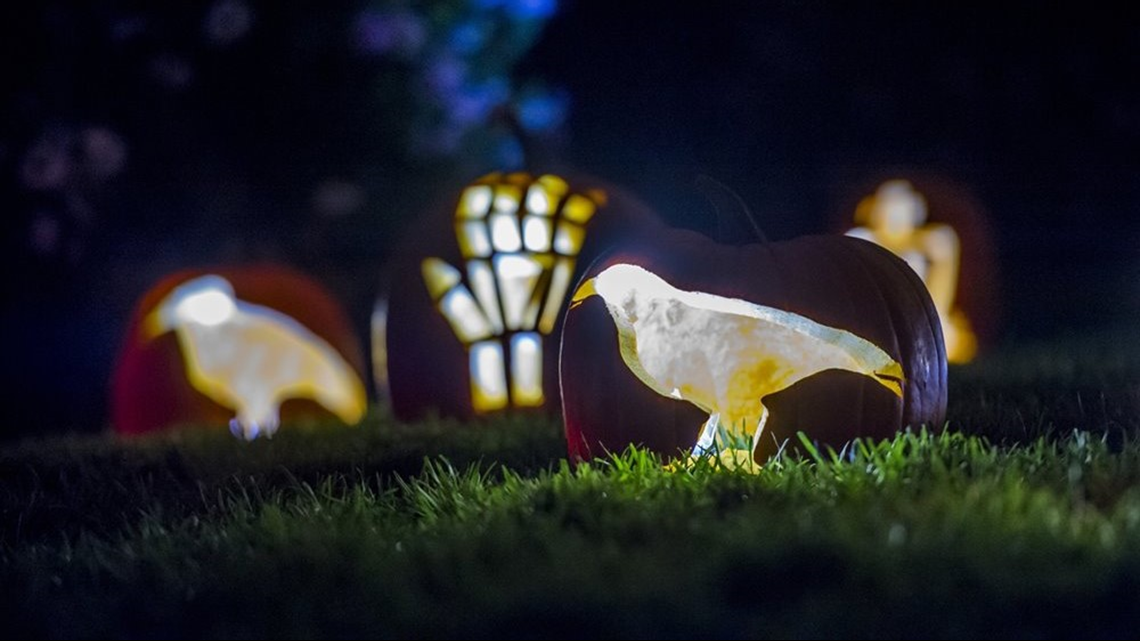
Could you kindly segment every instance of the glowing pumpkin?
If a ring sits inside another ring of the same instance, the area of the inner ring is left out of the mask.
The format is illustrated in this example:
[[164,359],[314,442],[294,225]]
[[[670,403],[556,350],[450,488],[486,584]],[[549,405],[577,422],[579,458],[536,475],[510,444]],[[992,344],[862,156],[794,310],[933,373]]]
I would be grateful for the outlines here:
[[355,423],[365,414],[367,399],[362,382],[363,365],[359,343],[339,305],[317,282],[293,269],[275,264],[188,271],[167,277],[142,297],[129,324],[112,380],[111,401],[112,422],[118,433],[141,434],[181,424],[229,425],[234,434],[248,439],[275,431],[279,422],[308,417]]
[[[991,236],[984,209],[968,190],[940,175],[904,170],[905,179],[893,178],[882,182],[875,187],[862,187],[860,191],[851,190],[844,203],[844,212],[836,217],[836,229],[851,235],[878,243],[900,256],[922,277],[940,314],[950,363],[963,363],[971,361],[982,344],[992,341],[1000,316],[997,301],[997,277]],[[851,202],[856,194],[860,197],[854,208],[855,228],[851,228]]]
[[373,318],[374,334],[383,335],[387,350],[374,353],[374,360],[386,360],[386,378],[393,411],[398,418],[411,421],[432,412],[463,418],[510,410],[559,411],[556,344],[548,340],[557,330],[571,287],[583,267],[617,239],[651,232],[657,219],[641,204],[621,193],[588,180],[569,181],[551,174],[493,173],[469,184],[442,214],[426,217],[407,235],[392,266],[387,303]]
[[[937,312],[920,278],[895,255],[869,242],[840,236],[810,236],[782,242],[727,246],[690,231],[670,230],[649,242],[626,246],[607,254],[592,265],[578,288],[563,327],[560,370],[564,419],[571,458],[586,458],[637,443],[665,455],[720,449],[752,449],[758,463],[776,450],[776,443],[801,430],[816,440],[837,445],[858,436],[886,437],[909,425],[942,425],[946,403],[946,360]],[[724,429],[715,431],[718,412]]]

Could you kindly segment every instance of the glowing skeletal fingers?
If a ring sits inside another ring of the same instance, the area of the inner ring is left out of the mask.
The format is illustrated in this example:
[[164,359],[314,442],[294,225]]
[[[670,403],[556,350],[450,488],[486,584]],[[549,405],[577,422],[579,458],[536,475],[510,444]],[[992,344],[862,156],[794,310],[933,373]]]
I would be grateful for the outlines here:
[[455,231],[460,252],[466,263],[466,279],[459,269],[438,258],[425,258],[421,265],[425,285],[437,308],[468,351],[472,406],[478,414],[512,407],[537,407],[546,404],[543,382],[543,336],[552,332],[567,294],[588,223],[606,196],[597,190],[586,194],[571,193],[568,183],[554,174],[534,178],[521,172],[507,175],[493,174],[464,189],[456,208]]

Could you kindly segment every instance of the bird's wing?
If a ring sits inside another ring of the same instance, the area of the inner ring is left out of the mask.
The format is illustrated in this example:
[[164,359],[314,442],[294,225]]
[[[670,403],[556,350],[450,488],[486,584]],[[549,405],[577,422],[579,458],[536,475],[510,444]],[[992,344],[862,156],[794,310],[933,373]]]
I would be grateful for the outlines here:
[[287,347],[290,352],[288,359],[295,367],[294,380],[285,381],[278,395],[281,400],[296,396],[306,396],[318,401],[348,424],[356,423],[366,411],[366,395],[359,377],[338,351],[322,338],[291,317],[271,308],[238,301],[239,311],[245,314],[250,325],[256,324],[258,332],[267,340]]
[[[638,352],[638,345],[635,333],[631,331],[619,331],[618,335],[619,341],[619,348],[623,361],[639,380],[660,395],[672,398],[676,398],[674,389],[663,384],[654,376],[648,372],[642,362]],[[689,401],[707,413],[711,413],[712,409],[686,396],[683,400]]]
[[[207,351],[212,348],[205,347],[205,342],[188,327],[176,332],[185,366],[185,373],[192,387],[223,407],[235,410],[241,406],[240,394],[234,390],[224,377],[217,374],[219,356],[230,351],[230,345],[223,345],[221,350],[214,346],[213,352]],[[224,362],[221,367],[225,367]]]
[[855,360],[866,364],[873,369],[875,364],[893,362],[892,358],[876,345],[848,331],[824,325],[799,314],[761,305],[740,299],[726,297],[700,292],[682,292],[683,299],[686,304],[705,310],[742,316],[773,324],[820,341],[837,348],[848,354]]

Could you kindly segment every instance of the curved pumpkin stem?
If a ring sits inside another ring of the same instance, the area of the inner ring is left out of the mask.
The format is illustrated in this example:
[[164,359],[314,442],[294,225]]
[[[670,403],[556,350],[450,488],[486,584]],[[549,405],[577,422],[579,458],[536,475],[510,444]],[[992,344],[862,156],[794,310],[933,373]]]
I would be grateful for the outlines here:
[[552,165],[549,151],[532,135],[523,127],[514,108],[507,106],[499,106],[492,111],[491,121],[502,126],[519,141],[523,156],[523,165],[518,169],[537,175],[548,170]]
[[726,226],[724,221],[729,213],[734,214],[736,218],[747,221],[757,242],[764,244],[769,242],[759,223],[754,215],[738,193],[723,183],[705,174],[701,174],[696,179],[695,184],[713,206],[717,213],[718,219],[718,242],[727,243],[728,239],[724,238]]

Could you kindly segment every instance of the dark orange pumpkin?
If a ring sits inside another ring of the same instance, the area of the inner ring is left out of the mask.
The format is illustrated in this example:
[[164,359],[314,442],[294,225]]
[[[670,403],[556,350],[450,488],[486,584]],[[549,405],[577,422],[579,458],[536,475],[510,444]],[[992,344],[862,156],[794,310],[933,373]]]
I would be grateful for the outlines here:
[[[388,391],[395,416],[403,420],[415,420],[433,412],[452,417],[469,418],[489,413],[514,410],[554,412],[560,411],[556,339],[565,303],[583,268],[614,242],[650,232],[658,226],[657,219],[646,206],[621,191],[587,178],[564,179],[548,175],[494,173],[475,181],[417,223],[406,233],[390,266],[385,318],[381,321],[387,349],[378,356],[386,360]],[[539,254],[545,262],[534,291],[541,300],[541,318],[532,314],[510,328],[512,311],[504,298],[501,281],[492,280],[481,297],[472,269],[477,266],[496,280],[512,263],[496,263],[505,255],[518,265]],[[503,394],[476,407],[472,372],[479,360],[472,352],[485,348],[490,355],[503,361],[509,382]],[[455,292],[476,301],[474,311],[502,324],[463,341],[442,311]],[[532,371],[533,389],[516,389],[513,366],[518,348],[536,349],[541,353],[540,383]],[[553,224],[532,223],[537,211],[528,200],[531,189],[540,184],[550,186],[557,195],[538,207]],[[555,287],[557,265],[570,265],[562,287]],[[433,274],[442,282],[434,292],[424,279]],[[559,241],[563,222],[577,235]],[[578,207],[596,208],[584,223]],[[479,233],[474,236],[462,236],[467,228]],[[500,208],[498,199],[505,193],[508,198]],[[516,343],[520,334],[531,343]],[[495,239],[497,224],[504,237]],[[480,202],[465,204],[470,197]]]
[[[855,437],[887,437],[907,426],[942,426],[947,399],[946,362],[938,317],[924,285],[907,265],[888,251],[866,241],[838,236],[806,236],[789,241],[727,246],[691,231],[669,230],[648,242],[629,244],[607,254],[589,268],[586,279],[616,264],[634,264],[653,272],[678,289],[735,298],[801,315],[818,323],[845,330],[875,344],[902,366],[905,378],[902,399],[868,377],[838,370],[823,371],[763,399],[771,413],[754,455],[760,463],[776,450],[776,444],[801,430],[820,442],[838,445]],[[614,322],[601,298],[592,296],[567,312],[563,327],[560,368],[564,419],[571,459],[585,459],[635,443],[667,456],[692,450],[707,415],[690,403],[659,395],[639,380],[622,361]]]
[[1000,332],[1003,313],[1000,292],[1001,276],[995,250],[995,241],[986,207],[973,190],[941,173],[910,168],[893,168],[845,181],[834,190],[838,208],[830,217],[830,228],[837,233],[844,233],[862,222],[855,219],[859,204],[875,192],[880,185],[889,180],[905,180],[926,200],[927,224],[948,225],[958,236],[960,248],[960,261],[954,304],[968,319],[981,349],[996,342]]
[[[147,292],[139,301],[128,324],[113,375],[111,389],[111,418],[116,432],[129,435],[142,434],[182,424],[225,426],[234,416],[234,410],[223,407],[195,389],[187,379],[185,359],[174,331],[152,338],[145,336],[144,319],[179,285],[206,274],[215,274],[228,280],[239,300],[271,308],[283,313],[328,342],[363,380],[364,364],[360,343],[341,307],[323,286],[310,277],[292,268],[276,264],[263,264],[187,270],[168,276]],[[312,400],[289,399],[280,408],[283,423],[304,417],[333,418],[332,414]]]

